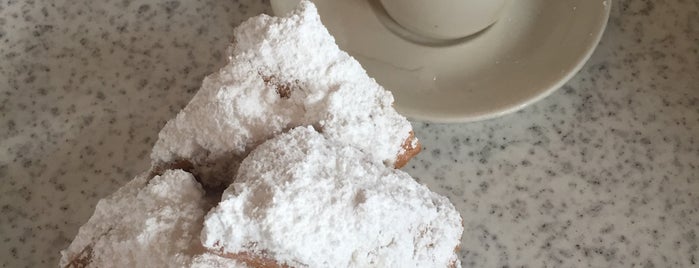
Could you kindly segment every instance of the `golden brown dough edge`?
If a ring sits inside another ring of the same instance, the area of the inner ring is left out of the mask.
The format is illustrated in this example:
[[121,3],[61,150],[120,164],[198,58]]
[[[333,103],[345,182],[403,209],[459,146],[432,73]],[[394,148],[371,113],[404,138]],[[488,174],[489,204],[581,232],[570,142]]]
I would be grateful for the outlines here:
[[[223,253],[220,251],[209,251],[210,253],[218,255],[222,257],[241,262],[245,263],[248,267],[255,268],[289,268],[293,267],[286,264],[281,264],[275,260],[271,258],[267,257],[267,254],[259,254],[247,252],[233,253]],[[448,268],[456,268],[457,266],[458,258],[450,263],[449,262]],[[460,249],[460,245],[457,245],[453,252],[457,253]]]
[[290,268],[293,267],[286,264],[280,264],[275,260],[266,256],[264,253],[260,254],[252,253],[248,252],[232,253],[225,253],[213,251],[210,251],[210,253],[218,255],[222,257],[234,260],[245,263],[248,267],[257,268]]
[[[396,168],[400,168],[404,166],[409,160],[420,152],[422,147],[420,143],[416,138],[413,131],[411,130],[408,137],[401,146],[405,150],[397,156],[394,166]],[[415,146],[412,145],[415,144]]]

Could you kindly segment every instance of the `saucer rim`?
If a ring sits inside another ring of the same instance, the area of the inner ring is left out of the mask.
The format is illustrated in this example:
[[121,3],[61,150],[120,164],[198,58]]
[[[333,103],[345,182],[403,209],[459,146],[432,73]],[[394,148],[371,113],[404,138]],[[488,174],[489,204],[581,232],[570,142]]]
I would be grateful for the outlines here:
[[604,18],[596,32],[594,33],[594,37],[585,50],[577,59],[574,67],[567,71],[554,83],[542,90],[537,94],[529,98],[524,98],[519,102],[514,102],[509,105],[503,105],[502,108],[490,110],[477,114],[471,113],[461,116],[452,116],[448,115],[440,116],[427,116],[414,114],[410,113],[406,114],[396,107],[400,113],[412,120],[430,123],[468,123],[493,119],[517,112],[532,104],[544,99],[562,87],[582,70],[582,69],[594,53],[604,34],[610,18],[612,6],[612,0],[606,0],[606,6],[602,17]]

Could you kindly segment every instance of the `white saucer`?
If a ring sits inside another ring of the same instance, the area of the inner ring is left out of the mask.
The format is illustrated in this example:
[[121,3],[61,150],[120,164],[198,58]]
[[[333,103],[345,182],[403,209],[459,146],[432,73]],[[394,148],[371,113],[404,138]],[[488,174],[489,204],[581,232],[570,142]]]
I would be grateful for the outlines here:
[[[488,29],[475,37],[458,44],[449,46],[424,46],[407,41],[394,34],[385,27],[372,9],[370,0],[314,0],[322,20],[341,48],[356,58],[379,83],[393,92],[396,100],[395,106],[398,111],[412,119],[437,122],[466,122],[492,118],[518,110],[546,96],[561,86],[577,72],[589,58],[600,39],[606,25],[611,6],[611,0],[521,0],[511,1],[503,17]],[[283,14],[295,6],[298,0],[270,0],[275,14]]]

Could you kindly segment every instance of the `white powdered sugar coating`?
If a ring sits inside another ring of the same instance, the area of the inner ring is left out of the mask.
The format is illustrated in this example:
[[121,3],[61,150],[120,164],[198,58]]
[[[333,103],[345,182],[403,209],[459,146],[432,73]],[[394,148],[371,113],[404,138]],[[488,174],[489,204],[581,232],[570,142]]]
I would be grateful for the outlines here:
[[325,267],[443,267],[460,266],[454,249],[459,245],[463,229],[460,215],[446,197],[440,196],[412,179],[407,173],[387,167],[359,150],[327,139],[310,127],[299,127],[259,145],[241,164],[236,180],[224,193],[222,202],[207,215],[201,235],[202,244],[212,250],[221,250],[225,253],[247,253],[260,254],[292,266]]
[[[99,201],[92,216],[86,224],[81,227],[76,237],[68,248],[61,252],[62,256],[60,266],[65,267],[72,261],[81,260],[89,267],[181,267],[189,265],[192,257],[197,251],[202,251],[199,236],[205,214],[209,207],[204,199],[204,191],[191,174],[180,170],[170,170],[151,179],[146,174],[137,177],[110,196]],[[79,265],[74,267],[84,267]]]
[[207,167],[209,171],[195,170],[197,176],[206,183],[226,185],[233,176],[238,163],[256,145],[292,127],[303,125],[312,125],[318,128],[327,138],[357,147],[367,153],[375,160],[390,166],[404,150],[401,145],[409,136],[411,129],[410,123],[392,108],[393,96],[369,77],[357,61],[338,48],[333,38],[322,24],[314,4],[303,0],[296,10],[284,17],[257,16],[241,24],[236,30],[229,63],[216,73],[207,77],[199,91],[185,108],[161,130],[151,156],[156,165],[185,160],[193,163],[196,168]]

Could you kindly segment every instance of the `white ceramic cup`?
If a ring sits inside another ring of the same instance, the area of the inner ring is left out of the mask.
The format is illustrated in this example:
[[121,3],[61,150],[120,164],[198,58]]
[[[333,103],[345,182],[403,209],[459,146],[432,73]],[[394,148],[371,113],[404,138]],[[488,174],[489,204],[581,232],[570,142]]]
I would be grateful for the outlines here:
[[443,40],[457,39],[474,34],[486,28],[496,22],[501,15],[505,7],[509,0],[379,0],[390,17],[406,29],[414,33],[425,37]]

